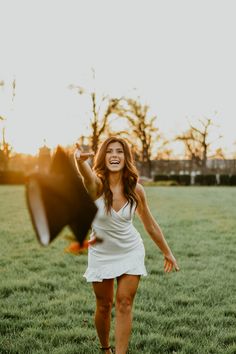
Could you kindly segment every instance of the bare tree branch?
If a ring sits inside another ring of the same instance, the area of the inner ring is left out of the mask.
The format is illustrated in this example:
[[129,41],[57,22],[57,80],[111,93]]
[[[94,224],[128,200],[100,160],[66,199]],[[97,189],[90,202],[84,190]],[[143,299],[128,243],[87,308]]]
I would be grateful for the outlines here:
[[[210,133],[210,129],[213,125],[212,120],[208,118],[204,120],[198,119],[202,126],[202,129],[195,126],[191,124],[189,130],[184,133],[184,134],[177,136],[175,140],[182,141],[185,145],[186,150],[186,154],[190,159],[194,160],[204,169],[206,166],[206,162],[209,155],[209,150],[213,142],[208,141],[209,133]],[[221,137],[219,136],[216,140],[217,140]]]
[[148,166],[148,175],[151,176],[151,150],[153,139],[153,135],[158,129],[154,125],[156,118],[156,116],[149,117],[148,115],[149,105],[143,105],[138,101],[134,99],[127,98],[123,98],[119,103],[117,107],[117,114],[122,117],[126,119],[129,123],[132,129],[132,134],[135,139],[139,141],[141,146],[140,151],[136,150],[137,154],[141,157],[141,161],[144,166],[145,162]]
[[[91,110],[92,114],[91,119],[91,134],[90,138],[92,151],[96,152],[97,151],[101,136],[108,128],[108,122],[109,118],[112,114],[116,112],[116,107],[120,99],[115,98],[111,98],[107,95],[103,95],[101,99],[98,104],[98,96],[95,90],[87,93],[84,88],[78,85],[71,84],[67,87],[70,89],[75,89],[78,93],[80,95],[88,94],[91,100],[91,104],[92,108]],[[105,111],[101,113],[102,105],[106,106]],[[95,74],[93,70],[93,77]]]

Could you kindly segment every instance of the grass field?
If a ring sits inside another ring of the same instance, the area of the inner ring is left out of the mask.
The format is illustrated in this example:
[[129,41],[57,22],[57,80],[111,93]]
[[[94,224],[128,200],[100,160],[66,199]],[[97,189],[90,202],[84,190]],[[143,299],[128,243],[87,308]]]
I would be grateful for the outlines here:
[[[231,354],[236,353],[236,225],[236,188],[224,187],[146,187],[150,207],[154,216],[159,222],[181,268],[179,273],[163,274],[163,257],[150,238],[145,233],[138,219],[134,222],[143,236],[146,250],[146,264],[149,275],[141,280],[135,303],[133,328],[129,354],[163,354],[167,353],[190,354]],[[25,204],[24,188],[20,186],[0,186],[0,353],[32,353],[71,354],[98,353],[99,344],[97,340],[93,322],[94,298],[91,289],[82,276],[87,264],[87,255],[74,256],[64,253],[64,249],[68,244],[62,235],[48,248],[41,248],[36,240]]]

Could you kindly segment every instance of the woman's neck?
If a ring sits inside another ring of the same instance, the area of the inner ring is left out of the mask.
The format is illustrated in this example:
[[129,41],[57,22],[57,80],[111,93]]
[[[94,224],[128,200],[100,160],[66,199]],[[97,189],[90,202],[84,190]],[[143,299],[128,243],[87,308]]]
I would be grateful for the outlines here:
[[111,188],[114,187],[112,188],[118,187],[123,185],[122,176],[122,172],[118,171],[120,172],[110,172],[109,174],[108,181],[109,179],[109,184]]

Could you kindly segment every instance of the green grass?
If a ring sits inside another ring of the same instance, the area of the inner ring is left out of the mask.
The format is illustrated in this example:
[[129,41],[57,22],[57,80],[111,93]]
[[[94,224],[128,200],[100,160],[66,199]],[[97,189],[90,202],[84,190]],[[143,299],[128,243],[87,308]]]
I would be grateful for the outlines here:
[[[236,263],[235,259],[236,241],[235,233],[236,227],[236,189],[228,187],[146,187],[150,207],[154,216],[160,224],[181,268],[179,273],[163,274],[163,257],[152,241],[145,233],[138,219],[134,222],[143,236],[146,250],[146,263],[149,276],[142,278],[135,302],[133,328],[129,354],[147,353],[154,354],[176,353],[181,354],[236,354]],[[63,252],[68,242],[61,236],[47,248],[43,248],[37,243],[26,208],[24,190],[22,186],[0,186],[0,353],[33,353],[70,354],[97,353],[99,347],[93,322],[94,298],[91,287],[82,276],[87,264],[87,255],[73,256]],[[112,332],[112,345],[114,340]]]

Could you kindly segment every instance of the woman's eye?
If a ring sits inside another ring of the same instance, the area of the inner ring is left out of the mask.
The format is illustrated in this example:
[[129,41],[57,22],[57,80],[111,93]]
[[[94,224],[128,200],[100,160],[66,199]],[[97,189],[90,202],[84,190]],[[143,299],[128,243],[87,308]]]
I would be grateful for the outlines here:
[[114,152],[111,150],[107,150],[106,153],[108,154],[117,153],[120,154],[125,152],[122,150],[118,150]]

